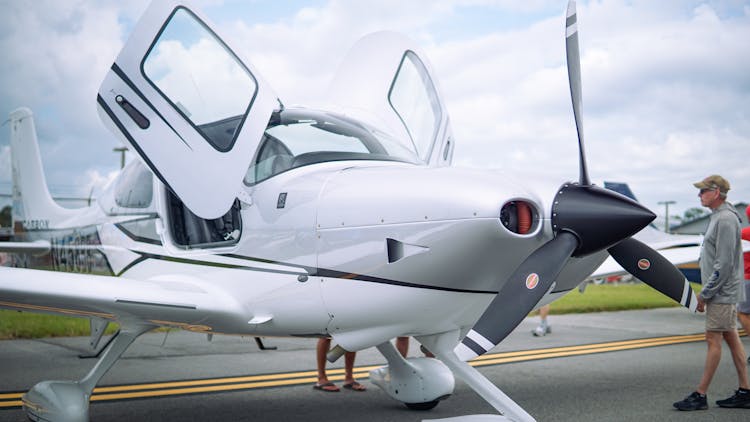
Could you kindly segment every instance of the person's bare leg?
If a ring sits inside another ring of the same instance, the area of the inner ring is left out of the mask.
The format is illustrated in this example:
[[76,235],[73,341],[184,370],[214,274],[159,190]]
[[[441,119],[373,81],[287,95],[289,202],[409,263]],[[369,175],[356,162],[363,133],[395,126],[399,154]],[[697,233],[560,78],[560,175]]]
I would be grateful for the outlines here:
[[356,381],[353,375],[353,370],[356,354],[356,352],[345,352],[345,374],[344,387],[352,389],[358,391],[365,391],[366,387]]
[[316,348],[316,360],[318,381],[315,387],[330,392],[339,391],[339,388],[331,383],[327,377],[326,368],[327,361],[326,360],[326,355],[329,351],[331,340],[330,338],[319,338]]
[[541,320],[539,326],[532,331],[533,336],[543,336],[551,332],[549,325],[547,321],[547,318],[549,314],[550,307],[549,303],[539,308],[540,318]]
[[345,352],[345,383],[350,383],[354,381],[353,372],[353,368],[356,355],[356,352]]
[[708,349],[706,357],[705,365],[702,377],[696,391],[701,394],[706,394],[707,391],[721,359],[721,348],[722,332],[712,331],[706,331],[706,340]]
[[736,330],[731,330],[733,331],[724,332],[723,337],[730,349],[731,354],[737,373],[740,388],[750,389],[750,385],[748,382],[748,375],[744,348],[742,343]]
[[326,355],[329,351],[331,340],[330,338],[319,338],[316,349],[316,359],[318,379],[318,384],[323,384],[329,382],[326,372]]
[[549,315],[550,307],[550,305],[544,305],[539,309],[540,311],[541,322],[546,323],[548,315]]
[[402,357],[406,358],[408,354],[409,344],[409,337],[397,337],[396,340],[396,348],[402,356]]
[[[741,325],[743,328],[748,339],[749,337],[750,339],[750,314],[739,312],[737,314]],[[750,356],[748,356],[747,359],[747,363],[750,364]]]
[[745,332],[746,336],[750,337],[750,314],[743,313],[738,311],[737,315],[740,322]]

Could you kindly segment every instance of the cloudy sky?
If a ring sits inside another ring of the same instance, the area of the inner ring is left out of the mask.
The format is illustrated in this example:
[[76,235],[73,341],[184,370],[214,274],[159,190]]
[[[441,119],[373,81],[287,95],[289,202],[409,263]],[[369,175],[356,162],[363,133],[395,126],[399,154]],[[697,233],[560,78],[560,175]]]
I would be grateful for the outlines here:
[[[206,0],[195,2],[249,57],[286,104],[318,103],[346,51],[362,34],[385,29],[404,32],[422,45],[434,67],[449,110],[456,140],[454,165],[499,169],[523,175],[524,179],[557,183],[578,178],[577,145],[565,70],[564,33],[565,0],[421,0],[341,1]],[[732,182],[731,201],[750,201],[750,1],[726,0],[605,0],[578,2],[582,61],[584,118],[589,172],[594,182],[606,180],[628,182],[642,202],[659,214],[665,213],[659,201],[674,200],[670,215],[699,205],[692,183],[712,173],[720,173]],[[0,0],[0,122],[19,105],[34,110],[45,170],[54,195],[81,196],[101,189],[119,167],[119,156],[111,150],[119,143],[100,123],[94,106],[98,87],[148,1],[41,1]],[[0,194],[10,192],[9,127],[0,126]]]

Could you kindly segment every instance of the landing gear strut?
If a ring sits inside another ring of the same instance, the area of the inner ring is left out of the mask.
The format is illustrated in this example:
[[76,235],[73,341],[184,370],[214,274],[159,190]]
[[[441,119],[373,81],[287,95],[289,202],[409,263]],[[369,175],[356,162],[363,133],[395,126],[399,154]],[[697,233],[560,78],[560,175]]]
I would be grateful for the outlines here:
[[[434,335],[417,337],[418,341],[437,356],[451,370],[470,387],[491,405],[503,415],[482,415],[482,420],[527,422],[534,422],[535,419],[477,370],[466,362],[460,360],[454,351],[454,347],[458,344],[458,330]],[[453,421],[473,420],[471,416],[447,419]]]
[[68,422],[86,422],[89,418],[89,400],[95,386],[128,347],[137,337],[153,328],[153,325],[138,325],[129,327],[123,327],[113,341],[108,344],[101,357],[96,364],[84,378],[78,381],[44,381],[37,384],[23,396],[22,400],[24,408],[29,419],[33,421]]

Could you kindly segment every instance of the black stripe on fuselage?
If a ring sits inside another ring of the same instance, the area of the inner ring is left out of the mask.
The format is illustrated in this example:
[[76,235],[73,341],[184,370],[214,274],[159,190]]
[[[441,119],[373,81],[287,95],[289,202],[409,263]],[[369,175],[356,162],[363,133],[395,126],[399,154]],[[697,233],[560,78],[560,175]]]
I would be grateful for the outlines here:
[[[353,280],[405,287],[463,293],[498,294],[497,291],[463,289],[414,283],[354,273],[350,273],[334,270],[307,266],[235,254],[222,254],[216,255],[234,259],[298,268],[300,270],[282,270],[235,264],[223,263],[164,255],[145,252],[134,249],[129,250],[134,253],[140,255],[117,273],[113,271],[106,254],[102,255],[111,275],[120,276],[138,264],[150,259],[154,259],[191,265],[196,265],[270,273],[300,276],[301,275]],[[120,222],[114,225],[133,241],[149,244],[155,244],[153,240],[136,235],[123,228]],[[122,223],[128,223],[137,220],[131,220]],[[93,225],[85,227],[98,227]]]
[[308,273],[301,271],[294,271],[280,270],[256,267],[252,267],[243,265],[231,264],[183,258],[149,253],[133,250],[132,252],[140,254],[144,259],[154,259],[185,264],[206,266],[231,269],[247,270],[254,271],[282,274],[295,275],[308,275]]
[[[223,256],[231,258],[263,263],[287,266],[300,268],[300,271],[290,271],[214,262],[184,258],[141,252],[142,251],[130,250],[133,252],[141,255],[143,259],[136,260],[140,262],[146,259],[155,259],[192,265],[202,265],[223,268],[293,275],[304,275],[342,279],[346,279],[392,285],[396,286],[465,293],[497,294],[497,291],[472,290],[420,284],[400,281],[353,273],[349,273],[338,271],[304,266],[265,259],[239,255],[235,254],[222,254],[217,256]],[[128,269],[137,263],[137,261],[128,266]]]
[[[141,256],[140,257],[134,260],[125,266],[120,272],[115,275],[119,277],[127,271],[136,265],[148,259],[147,257]],[[132,252],[138,253],[140,253],[136,251]]]
[[447,287],[419,284],[383,278],[354,273],[350,273],[334,270],[312,267],[298,266],[300,265],[272,261],[264,259],[232,254],[226,254],[225,256],[234,258],[266,263],[303,267],[310,276],[314,276],[343,279],[348,279],[400,286],[436,290],[464,293],[472,293],[497,294],[497,291],[474,290],[453,288]]

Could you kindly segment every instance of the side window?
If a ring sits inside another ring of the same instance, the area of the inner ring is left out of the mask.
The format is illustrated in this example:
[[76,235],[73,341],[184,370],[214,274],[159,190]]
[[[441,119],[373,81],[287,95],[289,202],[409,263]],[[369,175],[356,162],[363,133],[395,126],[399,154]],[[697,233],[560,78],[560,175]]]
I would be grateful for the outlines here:
[[237,243],[240,237],[242,228],[240,206],[237,199],[228,212],[221,217],[214,219],[203,219],[193,213],[172,193],[167,190],[167,208],[169,215],[170,232],[174,245],[185,250],[200,248],[208,248],[230,246]]
[[256,80],[220,39],[184,8],[177,8],[164,27],[142,63],[142,73],[202,135],[216,149],[223,152],[231,150],[242,125],[244,116],[250,107],[258,89]]
[[430,155],[432,145],[438,131],[442,117],[442,112],[435,88],[424,65],[413,52],[407,51],[404,55],[401,64],[392,84],[388,97],[391,106],[401,119],[409,134],[420,158],[426,160]]
[[147,208],[151,205],[153,194],[153,177],[151,171],[144,166],[140,161],[134,161],[124,168],[118,179],[114,193],[115,202],[119,207],[128,208]]

